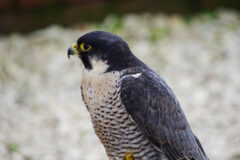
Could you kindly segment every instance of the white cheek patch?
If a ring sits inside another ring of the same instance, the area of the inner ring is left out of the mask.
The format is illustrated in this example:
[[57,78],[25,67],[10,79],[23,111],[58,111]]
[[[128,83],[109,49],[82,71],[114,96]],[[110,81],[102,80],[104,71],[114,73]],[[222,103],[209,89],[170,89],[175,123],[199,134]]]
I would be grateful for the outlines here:
[[84,70],[85,74],[91,75],[95,75],[95,76],[103,73],[106,72],[109,67],[109,64],[108,66],[106,61],[104,61],[95,59],[91,59],[90,62],[92,66],[92,69],[88,70],[87,71],[84,66]]
[[92,70],[89,71],[91,72],[95,72],[93,73],[100,74],[106,72],[109,66],[108,66],[106,61],[99,60],[94,59],[90,60],[90,61],[92,65]]

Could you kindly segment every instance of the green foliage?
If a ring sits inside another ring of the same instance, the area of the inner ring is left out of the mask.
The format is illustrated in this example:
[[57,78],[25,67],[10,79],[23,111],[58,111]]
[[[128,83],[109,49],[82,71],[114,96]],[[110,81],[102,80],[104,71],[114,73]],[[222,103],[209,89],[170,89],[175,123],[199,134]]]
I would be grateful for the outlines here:
[[121,29],[123,24],[122,19],[121,17],[115,15],[111,15],[107,17],[103,22],[104,23],[97,24],[95,27],[96,30],[101,30],[110,32],[115,33],[116,33]]
[[203,21],[207,21],[216,20],[218,18],[217,14],[217,10],[206,10],[204,11],[203,11],[199,13],[190,15],[188,14],[184,16],[184,21],[186,24],[190,24],[192,19],[195,17],[197,17],[201,20]]
[[207,10],[209,11],[202,11],[204,12],[200,13],[200,17],[205,21],[216,20],[217,19],[217,15],[215,11],[211,10]]
[[160,28],[155,28],[151,29],[150,36],[149,34],[149,39],[153,42],[155,42],[162,39],[168,35],[170,31],[169,28],[165,27],[158,27]]
[[20,147],[16,144],[10,143],[9,145],[8,143],[8,147],[7,145],[9,152],[13,153],[11,152],[18,152],[19,148]]

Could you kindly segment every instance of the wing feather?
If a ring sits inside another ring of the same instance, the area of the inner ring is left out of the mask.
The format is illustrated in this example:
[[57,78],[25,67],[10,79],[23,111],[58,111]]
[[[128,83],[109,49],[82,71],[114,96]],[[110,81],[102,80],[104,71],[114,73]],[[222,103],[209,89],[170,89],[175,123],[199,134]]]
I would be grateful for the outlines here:
[[[203,150],[201,145],[199,141],[196,137],[192,132],[183,112],[174,94],[164,81],[156,74],[150,70],[141,70],[141,76],[137,77],[130,76],[126,76],[122,79],[121,88],[121,99],[127,111],[131,116],[138,126],[142,131],[158,149],[165,153],[170,160],[184,159],[206,160],[208,159]],[[126,74],[132,74],[129,72]]]

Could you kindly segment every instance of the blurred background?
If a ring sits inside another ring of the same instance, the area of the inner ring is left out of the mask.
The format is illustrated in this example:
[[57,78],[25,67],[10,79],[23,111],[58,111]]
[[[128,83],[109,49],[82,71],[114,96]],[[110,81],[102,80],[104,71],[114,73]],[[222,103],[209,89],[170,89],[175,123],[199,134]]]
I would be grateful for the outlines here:
[[103,160],[107,159],[103,148],[93,130],[89,115],[82,101],[80,92],[81,72],[78,59],[73,57],[68,61],[66,49],[82,35],[92,30],[103,30],[118,34],[127,41],[133,52],[142,60],[162,76],[175,92],[193,130],[200,140],[207,154],[211,160],[240,160],[240,11],[240,1],[234,0],[119,0],[43,0],[39,1],[33,0],[0,0],[0,160]]

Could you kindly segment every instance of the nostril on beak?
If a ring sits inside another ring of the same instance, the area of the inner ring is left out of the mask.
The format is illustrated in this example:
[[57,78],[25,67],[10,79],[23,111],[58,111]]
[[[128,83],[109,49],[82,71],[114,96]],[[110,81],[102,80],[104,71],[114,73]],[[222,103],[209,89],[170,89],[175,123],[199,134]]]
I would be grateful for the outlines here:
[[73,47],[73,49],[77,50],[77,44],[74,44]]

